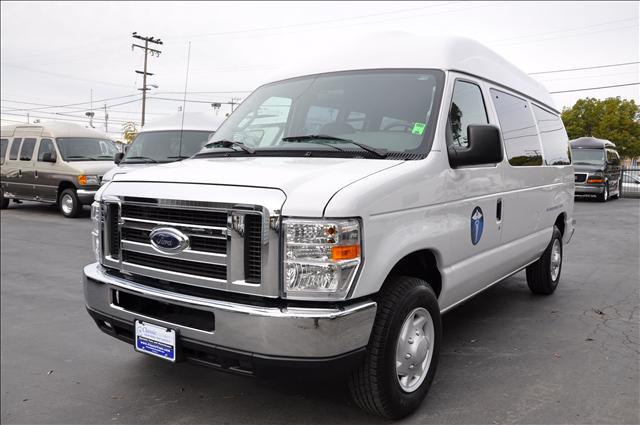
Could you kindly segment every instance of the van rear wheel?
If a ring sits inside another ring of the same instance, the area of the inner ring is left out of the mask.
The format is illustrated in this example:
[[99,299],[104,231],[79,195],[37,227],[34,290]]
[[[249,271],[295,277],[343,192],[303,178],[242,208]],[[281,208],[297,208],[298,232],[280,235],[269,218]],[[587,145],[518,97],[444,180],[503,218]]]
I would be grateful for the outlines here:
[[558,228],[554,225],[552,239],[541,257],[537,261],[526,268],[526,277],[529,288],[534,294],[545,295],[550,295],[556,290],[560,277],[562,266],[563,247],[562,246],[562,235]]
[[355,403],[364,410],[376,415],[391,419],[397,419],[407,416],[417,409],[426,395],[434,378],[438,361],[441,338],[441,321],[439,307],[435,293],[427,283],[420,279],[403,276],[395,276],[389,278],[380,294],[377,313],[364,362],[360,366],[352,375],[349,384],[350,390]]
[[10,201],[8,198],[4,198],[4,189],[0,188],[0,209],[7,209]]
[[65,217],[70,218],[74,218],[78,216],[81,210],[82,206],[78,197],[75,190],[70,188],[64,190],[60,195],[58,203],[60,211]]

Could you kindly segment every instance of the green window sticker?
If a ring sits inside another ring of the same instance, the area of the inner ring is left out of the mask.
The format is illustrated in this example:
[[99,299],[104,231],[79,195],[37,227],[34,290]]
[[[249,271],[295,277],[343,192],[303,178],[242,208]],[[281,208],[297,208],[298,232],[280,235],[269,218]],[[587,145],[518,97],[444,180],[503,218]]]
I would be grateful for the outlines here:
[[426,127],[426,125],[425,123],[415,122],[412,130],[412,134],[421,135],[423,134]]

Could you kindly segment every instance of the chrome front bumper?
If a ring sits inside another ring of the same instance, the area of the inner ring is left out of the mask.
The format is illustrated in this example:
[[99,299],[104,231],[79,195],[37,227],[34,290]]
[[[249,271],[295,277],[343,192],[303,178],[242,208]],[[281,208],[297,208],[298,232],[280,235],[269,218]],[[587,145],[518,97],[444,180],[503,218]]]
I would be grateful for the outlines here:
[[575,194],[579,195],[582,194],[602,194],[604,191],[604,185],[595,185],[577,184],[576,182],[575,187]]
[[78,189],[76,192],[78,198],[83,205],[89,205],[94,201],[95,193],[96,195],[98,189]]
[[[374,301],[365,301],[340,308],[285,308],[256,306],[198,297],[161,290],[107,274],[102,266],[96,262],[85,267],[83,280],[86,305],[89,310],[133,324],[136,319],[175,329],[181,337],[213,346],[267,356],[307,358],[325,358],[338,356],[367,346],[378,306]],[[157,301],[210,312],[215,315],[215,329],[210,332],[191,328],[130,312],[114,304],[113,295],[114,290],[126,292]]]

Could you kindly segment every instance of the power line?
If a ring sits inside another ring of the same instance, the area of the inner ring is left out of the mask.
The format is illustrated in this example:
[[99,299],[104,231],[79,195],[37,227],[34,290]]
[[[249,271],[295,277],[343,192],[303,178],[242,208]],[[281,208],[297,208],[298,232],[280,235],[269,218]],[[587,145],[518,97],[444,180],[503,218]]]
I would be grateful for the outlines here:
[[[47,120],[60,121],[80,122],[86,124],[87,124],[87,120],[80,117],[77,117],[77,119],[68,118],[52,117],[45,116],[33,115],[30,114],[30,118],[35,118]],[[23,114],[7,113],[4,112],[0,115],[6,115],[22,117],[26,115],[27,114]],[[128,121],[121,121],[123,122],[118,122],[122,124],[123,124]]]
[[615,64],[611,64],[595,66],[577,68],[567,69],[544,71],[529,73],[529,75],[535,75],[552,73],[565,72],[582,70],[595,69],[613,67],[629,65],[635,64],[639,64],[640,61],[636,61],[632,62],[620,63]]
[[[90,101],[86,102],[82,102],[69,104],[57,105],[52,105],[36,108],[18,108],[14,110],[27,111],[38,111],[43,109],[60,108],[72,107],[73,106],[87,105],[91,103]],[[127,98],[138,96],[140,94],[136,93],[134,94],[114,97],[95,100],[95,102],[102,102]],[[16,103],[30,104],[30,102],[26,102],[14,101],[6,99],[0,99],[4,101]]]
[[310,26],[314,26],[362,19],[393,14],[404,13],[436,7],[446,6],[459,3],[460,1],[454,2],[445,2],[438,4],[406,9],[355,16],[326,20],[314,21],[278,26],[252,28],[240,30],[226,31],[210,33],[192,34],[178,37],[174,37],[175,40],[230,35],[254,32],[270,31],[275,30],[280,30],[299,27],[307,28]]
[[583,91],[595,90],[609,88],[621,87],[628,86],[639,85],[640,83],[640,82],[633,82],[635,83],[630,83],[613,85],[594,87],[588,88],[584,88],[569,90],[558,91],[550,92],[550,94],[554,94],[565,93]]
[[10,67],[30,72],[43,74],[71,80],[78,81],[90,82],[90,83],[106,85],[120,87],[131,88],[131,85],[124,85],[115,83],[111,83],[103,80],[96,80],[83,78],[79,77],[39,70],[34,69],[5,62],[0,62],[4,66]]
[[551,31],[546,31],[542,33],[538,33],[505,38],[496,39],[485,42],[488,44],[494,43],[497,44],[502,44],[502,43],[525,38],[537,38],[541,36],[545,36],[551,34],[564,33],[576,31],[612,24],[623,22],[632,21],[637,21],[639,18],[628,18],[626,19],[616,20],[603,22],[596,24],[578,27],[570,28],[566,28],[561,30]]

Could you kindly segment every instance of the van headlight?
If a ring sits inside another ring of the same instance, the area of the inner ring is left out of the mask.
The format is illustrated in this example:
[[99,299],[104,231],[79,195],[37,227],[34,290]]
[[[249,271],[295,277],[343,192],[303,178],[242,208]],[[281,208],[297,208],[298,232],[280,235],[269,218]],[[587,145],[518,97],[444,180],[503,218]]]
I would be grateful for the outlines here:
[[299,219],[283,219],[284,245],[284,259],[283,263],[284,289],[287,299],[344,299],[348,292],[354,280],[361,263],[361,229],[359,219],[323,219],[319,220]]
[[98,201],[94,201],[91,206],[91,210],[92,230],[91,232],[92,248],[96,261],[100,263],[101,257],[101,243],[100,238],[102,219],[102,215],[101,206]]
[[85,186],[99,186],[100,184],[99,177],[96,175],[81,175],[79,176],[78,177],[78,181],[80,185]]

